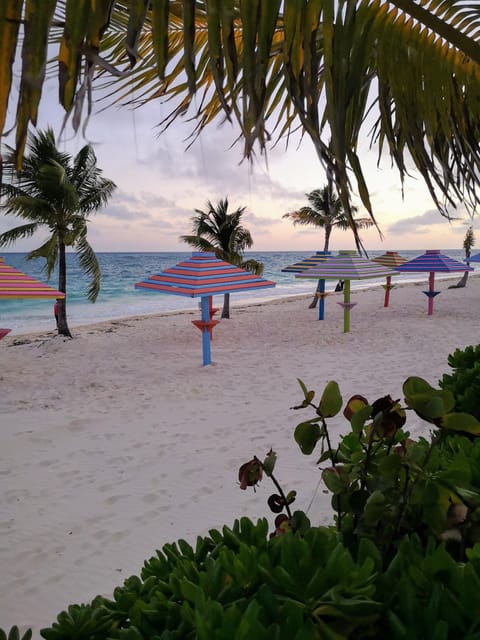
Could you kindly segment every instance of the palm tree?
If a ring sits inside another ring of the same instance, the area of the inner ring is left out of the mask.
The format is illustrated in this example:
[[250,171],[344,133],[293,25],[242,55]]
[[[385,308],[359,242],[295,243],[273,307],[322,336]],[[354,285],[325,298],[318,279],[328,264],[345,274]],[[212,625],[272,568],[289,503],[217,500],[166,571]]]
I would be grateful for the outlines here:
[[[324,230],[324,250],[326,253],[329,249],[330,237],[333,229],[338,228],[345,231],[351,228],[353,224],[356,230],[372,227],[375,223],[369,218],[349,218],[344,209],[341,200],[334,194],[332,182],[329,180],[327,184],[323,188],[314,190],[305,195],[311,206],[305,206],[295,211],[289,212],[283,215],[283,218],[287,218],[291,220],[294,225],[305,225],[318,227]],[[315,308],[319,299],[316,294],[308,308]],[[356,211],[356,207],[351,206],[352,213]],[[320,289],[320,280],[317,286],[317,293]]]
[[[253,259],[244,259],[244,251],[253,246],[252,234],[240,223],[246,207],[237,208],[232,214],[228,212],[228,199],[220,199],[216,207],[208,200],[206,212],[195,208],[195,214],[192,218],[192,235],[182,235],[180,239],[190,245],[202,251],[214,252],[218,258],[258,275],[263,274],[263,264]],[[230,293],[225,293],[221,318],[230,318]]]
[[[294,225],[305,225],[318,227],[324,229],[324,252],[328,251],[331,233],[334,228],[338,228],[345,231],[351,228],[351,223],[343,208],[341,200],[337,197],[333,191],[332,185],[330,182],[322,188],[314,190],[305,195],[310,205],[285,214],[281,217],[290,219]],[[370,218],[353,218],[353,223],[357,229],[365,229],[373,226],[374,224]],[[352,206],[351,209],[354,213],[357,209]]]
[[[0,234],[0,247],[10,245],[22,238],[28,238],[43,227],[48,229],[50,236],[42,245],[27,255],[27,259],[42,258],[46,260],[46,271],[49,279],[58,262],[58,290],[67,293],[66,247],[73,247],[78,255],[80,266],[91,279],[88,291],[88,299],[94,303],[100,290],[100,269],[96,255],[87,240],[87,226],[89,215],[105,205],[116,187],[112,181],[101,177],[101,171],[96,165],[96,157],[91,145],[85,145],[73,159],[70,155],[57,149],[54,132],[50,129],[30,136],[28,152],[25,156],[22,171],[15,172],[15,152],[11,148],[6,159],[6,168],[11,178],[10,182],[1,184],[1,210],[6,214],[14,215],[28,222]],[[58,301],[57,314],[57,328],[59,334],[72,337],[68,326],[65,299]]]
[[[0,5],[0,68],[5,69],[0,79],[0,133],[5,129],[9,103],[18,100],[16,111],[16,148],[20,164],[29,123],[35,123],[45,75],[50,44],[58,46],[59,98],[76,129],[80,126],[82,105],[87,97],[91,107],[91,88],[96,85],[107,99],[134,106],[153,100],[164,100],[173,106],[161,126],[168,127],[179,117],[190,117],[196,121],[193,138],[211,123],[225,118],[238,122],[246,158],[252,156],[257,143],[263,151],[274,135],[281,139],[299,128],[310,137],[323,166],[330,171],[347,217],[353,218],[350,206],[351,179],[355,181],[363,206],[374,218],[358,142],[365,136],[380,155],[387,150],[403,182],[412,162],[422,177],[439,211],[448,217],[448,209],[460,201],[473,212],[479,198],[480,146],[471,142],[480,139],[480,43],[478,39],[479,16],[477,3],[460,0],[273,0],[250,3],[233,0],[168,0],[150,3],[127,0],[86,4],[72,0],[7,0]],[[15,50],[23,36],[19,94],[11,92]]]

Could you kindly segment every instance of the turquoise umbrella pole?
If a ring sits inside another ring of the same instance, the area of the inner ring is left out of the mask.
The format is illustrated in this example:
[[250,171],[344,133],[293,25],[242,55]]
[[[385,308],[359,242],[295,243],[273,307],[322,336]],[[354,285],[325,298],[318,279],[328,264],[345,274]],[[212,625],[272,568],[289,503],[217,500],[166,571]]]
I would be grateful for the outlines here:
[[203,296],[201,299],[201,310],[202,332],[202,344],[203,362],[203,366],[211,365],[211,349],[210,345],[211,341],[211,337],[209,325],[211,320],[210,315],[210,304],[211,296]]
[[318,285],[318,291],[317,295],[320,297],[319,304],[319,320],[324,320],[325,314],[325,299],[326,295],[325,290],[325,279],[320,279]]

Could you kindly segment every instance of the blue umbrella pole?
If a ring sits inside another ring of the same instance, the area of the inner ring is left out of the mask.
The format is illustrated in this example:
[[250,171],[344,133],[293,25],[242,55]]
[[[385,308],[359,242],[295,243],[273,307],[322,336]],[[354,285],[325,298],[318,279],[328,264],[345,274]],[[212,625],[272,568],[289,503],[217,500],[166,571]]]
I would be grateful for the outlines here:
[[202,329],[202,344],[203,362],[203,366],[211,364],[211,353],[209,324],[210,322],[210,296],[201,296],[201,317],[202,323],[205,323]]
[[319,302],[319,320],[324,320],[325,314],[325,296],[326,298],[325,289],[325,281],[324,279],[320,279],[318,285],[318,294],[320,299]]

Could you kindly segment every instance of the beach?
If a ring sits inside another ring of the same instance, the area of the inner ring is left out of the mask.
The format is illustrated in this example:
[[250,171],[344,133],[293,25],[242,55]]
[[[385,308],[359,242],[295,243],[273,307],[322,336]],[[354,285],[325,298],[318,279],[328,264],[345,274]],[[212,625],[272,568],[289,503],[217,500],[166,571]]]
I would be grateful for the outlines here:
[[[274,518],[265,503],[273,488],[267,478],[254,490],[240,491],[237,468],[255,455],[261,458],[272,448],[278,453],[276,476],[286,491],[297,490],[295,508],[306,510],[313,524],[329,524],[333,520],[329,496],[324,492],[315,455],[303,456],[292,436],[297,423],[312,417],[313,410],[292,411],[303,398],[297,378],[320,395],[328,380],[338,381],[344,401],[357,392],[372,401],[386,394],[402,399],[402,382],[410,375],[422,376],[435,387],[443,374],[451,372],[446,358],[457,348],[478,344],[480,332],[480,276],[472,274],[466,288],[448,289],[460,276],[437,283],[434,314],[427,316],[426,283],[405,283],[392,290],[388,309],[383,307],[384,289],[378,286],[352,293],[351,332],[344,334],[340,292],[327,297],[325,321],[318,321],[318,310],[308,309],[311,295],[237,306],[233,295],[231,319],[222,321],[213,329],[212,366],[202,367],[201,334],[191,321],[199,318],[197,310],[141,316],[73,328],[74,339],[59,337],[53,330],[5,337],[0,343],[1,374],[0,419],[0,531],[0,629],[33,627],[35,639],[69,604],[90,602],[98,593],[110,597],[114,588],[132,574],[139,574],[144,561],[165,543],[181,538],[191,541],[242,516]],[[335,439],[347,432],[348,424],[341,414],[327,422]],[[428,426],[409,412],[407,426],[413,437],[428,432]]]

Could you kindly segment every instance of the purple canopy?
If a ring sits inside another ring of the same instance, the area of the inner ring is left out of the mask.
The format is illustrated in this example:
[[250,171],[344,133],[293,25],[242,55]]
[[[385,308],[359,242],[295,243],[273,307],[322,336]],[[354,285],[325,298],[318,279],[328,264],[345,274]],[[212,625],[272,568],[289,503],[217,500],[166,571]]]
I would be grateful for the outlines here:
[[433,315],[433,305],[434,297],[441,292],[434,291],[434,281],[435,273],[443,273],[471,271],[474,269],[448,256],[441,254],[440,250],[427,250],[425,253],[407,262],[396,267],[396,271],[401,272],[429,272],[429,290],[424,292],[428,298],[428,315]]

